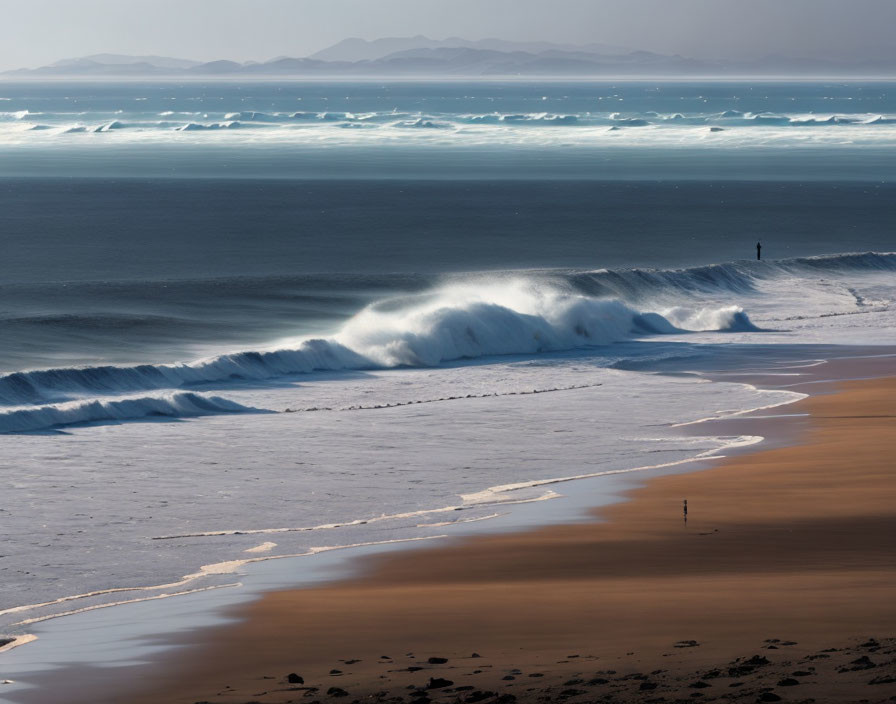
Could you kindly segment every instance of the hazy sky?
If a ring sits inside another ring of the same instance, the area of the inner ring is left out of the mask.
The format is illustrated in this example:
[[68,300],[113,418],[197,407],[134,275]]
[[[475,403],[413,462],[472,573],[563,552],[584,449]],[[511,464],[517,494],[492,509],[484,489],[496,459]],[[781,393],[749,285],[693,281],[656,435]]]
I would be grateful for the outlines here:
[[37,66],[60,59],[100,52],[167,55],[196,59],[266,60],[279,55],[303,56],[350,36],[373,38],[422,34],[438,39],[450,36],[585,43],[602,42],[661,52],[711,58],[740,58],[776,53],[794,56],[871,57],[895,55],[896,0],[0,0],[0,69]]

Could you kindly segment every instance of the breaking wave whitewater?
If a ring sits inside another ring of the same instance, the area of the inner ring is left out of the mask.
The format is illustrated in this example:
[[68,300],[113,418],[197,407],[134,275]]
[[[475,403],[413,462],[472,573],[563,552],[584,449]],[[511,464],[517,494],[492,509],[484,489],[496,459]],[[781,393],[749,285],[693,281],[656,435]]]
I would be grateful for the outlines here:
[[187,392],[175,392],[154,396],[129,397],[112,399],[96,399],[33,407],[17,408],[0,411],[0,432],[11,433],[33,432],[50,428],[87,423],[126,421],[159,418],[175,419],[232,413],[263,412],[222,398]]
[[[310,372],[433,366],[452,361],[499,355],[528,355],[599,347],[649,336],[697,331],[760,332],[740,305],[706,305],[704,294],[725,294],[721,298],[749,300],[762,280],[777,277],[817,276],[824,273],[896,271],[896,253],[860,253],[765,262],[734,262],[680,270],[631,270],[494,275],[450,282],[421,293],[385,298],[363,308],[331,336],[286,339],[265,348],[232,352],[185,363],[89,366],[13,372],[0,377],[0,419],[0,432],[24,432],[73,423],[146,418],[152,416],[182,417],[252,410],[223,399],[180,391],[191,386],[265,380]],[[161,396],[122,397],[148,392],[181,392]]]
[[551,285],[520,279],[490,285],[474,284],[450,285],[426,294],[386,299],[364,308],[331,337],[288,340],[266,349],[234,352],[187,363],[75,367],[15,372],[0,377],[0,405],[56,404],[91,396],[179,388],[196,384],[265,379],[317,371],[432,366],[445,362],[493,355],[532,354],[600,346],[644,336],[693,330],[756,330],[745,312],[735,305],[712,309],[671,309],[666,317],[661,312],[640,310],[617,299],[603,299],[559,290]]
[[[698,126],[725,128],[804,127],[828,127],[879,128],[896,124],[896,115],[879,113],[833,112],[822,114],[732,110],[701,112],[660,112],[651,110],[627,112],[597,110],[571,113],[557,112],[425,112],[392,110],[384,111],[279,111],[275,112],[245,111],[207,111],[177,112],[169,110],[153,113],[135,111],[95,112],[31,112],[27,110],[0,112],[0,122],[54,129],[71,128],[73,118],[78,120],[75,126],[83,127],[85,132],[99,133],[123,129],[146,131],[180,131],[205,128],[214,129],[224,125],[258,128],[279,128],[363,124],[374,127],[391,128],[413,126],[438,126],[450,129],[462,129],[473,126],[528,128],[545,127],[661,127]],[[125,113],[128,118],[127,123],[116,118]]]

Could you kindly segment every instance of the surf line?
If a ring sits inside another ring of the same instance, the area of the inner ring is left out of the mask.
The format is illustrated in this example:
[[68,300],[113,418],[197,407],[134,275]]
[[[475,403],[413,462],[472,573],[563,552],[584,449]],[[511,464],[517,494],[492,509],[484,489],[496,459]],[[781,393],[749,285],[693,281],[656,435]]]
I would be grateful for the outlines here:
[[502,393],[498,392],[483,394],[469,394],[461,396],[453,396],[440,398],[381,404],[366,406],[359,405],[340,408],[324,407],[313,407],[302,409],[285,409],[282,413],[295,413],[325,411],[336,411],[340,412],[364,410],[375,410],[441,402],[471,399],[493,398],[498,397],[531,395],[593,388],[603,386],[602,383],[587,384],[543,389],[534,389],[530,391],[514,391]]
[[529,489],[579,480],[659,469],[706,461],[717,461],[725,458],[723,451],[760,443],[765,439],[761,436],[737,436],[720,447],[703,451],[692,457],[663,463],[616,470],[607,470],[584,474],[527,481],[490,487],[480,491],[459,495],[464,504],[402,513],[388,514],[369,518],[315,526],[265,528],[237,530],[233,529],[151,537],[153,541],[234,536],[308,532],[353,527],[392,520],[414,518],[420,516],[472,510],[490,506],[506,506],[533,503],[555,499],[562,495],[550,490],[538,497],[504,500],[498,496],[523,489]]
[[[532,503],[556,498],[560,495],[550,491],[538,497],[504,501],[496,501],[458,505],[401,513],[389,514],[363,519],[358,519],[345,522],[302,527],[287,527],[252,529],[236,530],[223,530],[151,537],[150,541],[213,537],[309,532],[359,526],[391,520],[414,518],[434,514],[450,513],[471,510],[497,504],[503,506]],[[445,522],[444,525],[452,525],[471,521],[461,519],[456,521]]]
[[[204,566],[197,572],[186,576],[179,582],[161,585],[104,590],[108,593],[118,591],[152,591],[186,584],[201,577],[234,573],[248,565],[267,561],[308,557],[327,552],[394,544],[438,540],[448,537],[446,534],[366,542],[342,545],[311,547],[306,552],[280,555],[274,555],[229,561]],[[153,601],[226,588],[238,588],[244,586],[242,582],[234,582],[225,584],[213,585],[186,590],[93,605],[67,611],[29,618],[11,625],[22,626],[96,610],[147,601]],[[68,597],[41,604],[28,605],[9,609],[8,612],[20,612],[58,603],[84,598],[93,594],[85,594]]]

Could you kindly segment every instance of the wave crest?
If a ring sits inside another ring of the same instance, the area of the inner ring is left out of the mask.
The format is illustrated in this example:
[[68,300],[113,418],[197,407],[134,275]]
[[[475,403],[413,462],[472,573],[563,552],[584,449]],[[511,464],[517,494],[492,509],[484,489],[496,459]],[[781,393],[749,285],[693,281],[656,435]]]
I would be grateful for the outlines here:
[[[78,396],[179,388],[190,385],[238,380],[261,380],[308,372],[416,366],[432,366],[449,361],[494,355],[527,354],[601,346],[645,335],[679,332],[692,320],[702,319],[699,329],[705,329],[711,314],[689,318],[682,308],[673,321],[660,312],[640,311],[616,299],[602,299],[557,290],[554,286],[521,279],[492,285],[470,284],[450,286],[423,295],[383,300],[360,311],[329,339],[301,339],[272,349],[234,352],[184,364],[82,367],[18,372],[0,377],[0,404],[13,405],[63,402]],[[713,319],[723,326],[738,324],[741,329],[750,329],[747,316],[741,311],[727,311]]]
[[[360,311],[334,335],[326,339],[296,339],[268,349],[234,352],[183,364],[81,367],[17,372],[0,376],[0,405],[13,406],[64,402],[79,397],[179,388],[206,383],[224,383],[234,380],[262,380],[309,372],[429,365],[493,355],[528,354],[596,347],[644,336],[690,331],[758,332],[747,313],[737,305],[687,307],[680,304],[701,293],[750,295],[761,278],[855,271],[896,271],[896,253],[858,253],[767,262],[735,262],[678,270],[620,270],[548,275],[540,280],[522,277],[448,285],[422,294],[382,300]],[[650,305],[650,300],[669,301],[665,306]]]
[[217,396],[208,396],[187,392],[176,392],[164,395],[109,399],[94,399],[28,408],[18,408],[0,411],[0,433],[14,433],[31,432],[77,424],[116,421],[128,421],[151,418],[185,418],[230,413],[261,412]]

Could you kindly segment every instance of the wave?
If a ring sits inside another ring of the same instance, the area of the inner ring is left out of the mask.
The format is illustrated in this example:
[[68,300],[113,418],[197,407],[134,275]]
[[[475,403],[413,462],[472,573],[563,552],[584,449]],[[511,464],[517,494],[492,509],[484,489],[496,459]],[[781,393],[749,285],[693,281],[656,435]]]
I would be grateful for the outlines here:
[[510,114],[492,113],[481,115],[465,115],[458,118],[460,122],[471,124],[485,124],[490,125],[511,124],[534,125],[573,125],[579,123],[580,117],[576,115],[558,115],[545,113],[525,114]]
[[273,115],[261,112],[251,111],[244,111],[242,112],[237,112],[227,113],[224,118],[225,122],[235,121],[258,122],[278,122],[282,118],[275,114]]
[[17,372],[0,376],[0,404],[10,406],[66,402],[79,397],[181,388],[193,385],[263,380],[316,371],[432,366],[447,362],[496,355],[524,355],[598,347],[650,335],[698,331],[758,332],[741,306],[687,306],[699,293],[751,295],[762,278],[875,271],[896,272],[896,253],[860,253],[765,262],[733,262],[679,270],[627,270],[516,275],[449,283],[422,293],[384,299],[365,307],[330,338],[302,338],[265,349],[233,352],[188,363],[77,367]]
[[[242,128],[268,128],[280,135],[288,133],[297,138],[305,138],[309,128],[325,130],[328,135],[335,136],[336,128],[355,127],[361,124],[381,124],[399,128],[420,129],[421,140],[427,132],[434,138],[440,129],[483,137],[490,128],[506,130],[537,128],[568,128],[572,131],[605,127],[610,131],[620,131],[636,127],[653,127],[664,128],[657,135],[674,134],[673,130],[691,127],[708,127],[714,131],[737,128],[741,137],[772,129],[813,129],[818,128],[863,130],[864,138],[875,139],[891,136],[888,128],[896,122],[896,115],[869,113],[838,113],[834,114],[750,112],[731,109],[720,112],[664,113],[648,110],[625,112],[580,112],[576,113],[514,112],[475,113],[380,111],[367,112],[315,111],[277,112],[243,111],[206,113],[165,111],[152,113],[153,117],[173,118],[175,123],[150,121],[146,113],[117,111],[114,117],[109,113],[72,113],[68,112],[34,113],[26,111],[0,112],[0,122],[11,120],[20,128],[34,122],[28,129],[36,135],[43,129],[55,129],[54,134],[68,134],[79,130],[100,133],[119,131],[162,134],[169,131],[193,132]],[[85,130],[72,129],[71,117],[75,114],[90,127]],[[819,140],[831,136],[826,132],[817,132]]]
[[400,128],[425,129],[448,129],[452,127],[451,123],[443,122],[439,122],[432,120],[421,118],[413,120],[406,120],[397,122],[392,126]]
[[865,252],[837,254],[779,260],[729,262],[677,270],[643,269],[601,270],[593,272],[578,272],[567,275],[566,280],[578,292],[593,296],[614,296],[632,302],[639,302],[650,298],[725,293],[749,295],[756,292],[758,283],[763,280],[783,276],[805,276],[825,272],[830,274],[872,272],[896,272],[896,253]]
[[152,418],[186,418],[231,413],[262,412],[219,397],[202,395],[189,392],[176,392],[165,395],[110,399],[95,399],[29,408],[18,408],[0,411],[0,433],[16,433],[31,432],[77,424],[116,421],[129,421]]
[[610,117],[616,127],[635,127],[648,126],[652,123],[647,119],[635,117],[623,117],[616,115]]
[[235,120],[218,123],[205,124],[199,123],[190,123],[177,127],[175,131],[184,131],[182,132],[193,131],[224,130],[231,129],[238,129],[242,127],[242,123]]
[[[327,339],[304,339],[272,349],[235,352],[184,364],[65,368],[13,373],[0,377],[0,404],[13,405],[62,402],[78,396],[177,388],[205,383],[268,379],[309,372],[435,365],[449,361],[494,355],[527,354],[600,346],[645,335],[679,332],[679,328],[658,312],[641,312],[617,300],[604,300],[557,291],[548,285],[541,290],[530,281],[520,280],[487,287],[476,284],[449,286],[431,293],[399,299],[389,299],[369,306],[353,317],[336,335]],[[724,310],[715,319],[723,326],[745,326],[746,315],[739,309]],[[675,312],[681,322],[688,318],[683,312]]]

